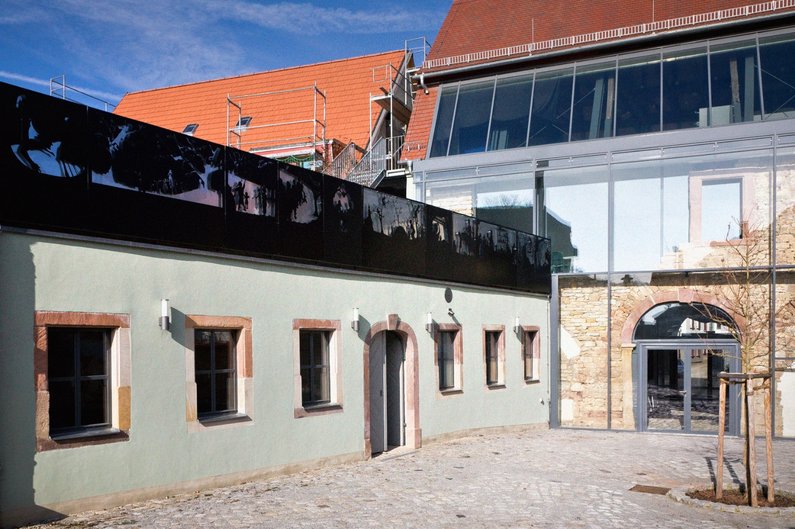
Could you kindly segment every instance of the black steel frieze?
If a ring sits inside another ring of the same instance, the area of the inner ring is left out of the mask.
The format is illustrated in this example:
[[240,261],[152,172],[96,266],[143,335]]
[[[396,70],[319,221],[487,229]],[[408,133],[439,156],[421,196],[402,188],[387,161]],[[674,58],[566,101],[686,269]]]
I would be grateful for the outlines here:
[[546,294],[550,291],[550,240],[386,193],[294,166],[6,84],[0,82],[0,167],[5,191],[0,196],[0,222],[9,225],[311,263],[328,266],[497,287]]

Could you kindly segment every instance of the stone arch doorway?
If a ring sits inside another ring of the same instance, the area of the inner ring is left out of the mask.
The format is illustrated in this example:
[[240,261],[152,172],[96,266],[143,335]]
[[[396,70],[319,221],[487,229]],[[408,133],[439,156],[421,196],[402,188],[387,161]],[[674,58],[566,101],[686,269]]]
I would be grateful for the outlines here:
[[378,322],[372,325],[366,336],[363,354],[364,394],[364,442],[365,457],[381,452],[392,446],[404,445],[410,448],[419,448],[421,444],[421,431],[419,423],[418,354],[417,340],[413,329],[395,314],[391,314],[386,321]]
[[[636,391],[635,413],[637,429],[644,431],[665,431],[716,434],[718,429],[718,397],[719,389],[718,374],[722,371],[737,371],[740,364],[740,349],[729,328],[737,326],[728,312],[717,306],[699,301],[693,302],[668,301],[651,306],[635,322],[631,340],[635,346],[633,377]],[[737,434],[739,430],[739,395],[734,387],[728,396],[729,412],[727,427],[729,434]]]

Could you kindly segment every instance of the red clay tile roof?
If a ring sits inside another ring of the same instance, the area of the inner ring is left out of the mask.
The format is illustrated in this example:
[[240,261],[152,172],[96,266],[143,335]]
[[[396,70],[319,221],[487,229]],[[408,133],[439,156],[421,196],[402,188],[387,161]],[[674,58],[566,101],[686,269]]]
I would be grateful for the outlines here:
[[402,159],[409,160],[424,159],[426,156],[430,133],[434,115],[438,93],[438,87],[429,87],[427,96],[421,88],[416,91],[412,115],[401,154]]
[[[114,111],[118,114],[180,132],[191,122],[199,125],[194,136],[223,144],[227,142],[227,95],[235,96],[310,87],[315,83],[326,96],[326,139],[336,139],[344,143],[352,141],[363,148],[368,144],[370,133],[370,111],[374,124],[380,109],[374,103],[371,107],[369,96],[378,92],[389,84],[384,73],[374,79],[373,68],[379,68],[382,73],[388,64],[399,70],[405,53],[401,50],[358,57],[157,89],[131,93],[124,96]],[[236,99],[242,106],[242,116],[253,116],[249,129],[243,133],[241,147],[245,150],[259,146],[271,146],[311,141],[312,122],[256,129],[260,125],[313,119],[313,91],[309,89],[278,95]],[[318,99],[318,118],[322,119],[322,99]],[[230,106],[233,112],[232,127],[237,123],[237,110]]]
[[[762,3],[757,0],[526,0],[455,0],[439,32],[426,62],[425,70],[442,70],[466,63],[491,61],[480,59],[459,60],[464,55],[597,32],[674,19],[735,8],[749,6],[751,14],[737,16],[732,19],[767,15],[777,11],[792,11],[791,0],[775,0]],[[458,64],[434,66],[435,62],[452,58],[459,58]],[[528,55],[525,49],[490,59],[497,60],[516,55]],[[678,27],[685,27],[680,19]]]

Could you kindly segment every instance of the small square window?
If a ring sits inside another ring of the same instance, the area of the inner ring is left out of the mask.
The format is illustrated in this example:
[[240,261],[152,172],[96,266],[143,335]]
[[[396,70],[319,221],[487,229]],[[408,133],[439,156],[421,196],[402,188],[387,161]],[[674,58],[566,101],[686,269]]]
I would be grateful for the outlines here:
[[435,359],[438,371],[438,386],[440,391],[444,393],[453,392],[460,392],[462,388],[462,361],[463,353],[460,326],[453,324],[438,324],[435,336]]
[[184,134],[188,135],[193,136],[199,125],[196,123],[190,123],[184,128],[183,133]]
[[505,357],[504,326],[493,325],[483,326],[483,341],[486,385],[492,388],[499,387],[504,387],[505,381],[504,371]]
[[524,377],[526,382],[537,382],[540,378],[540,352],[539,329],[535,327],[523,327],[522,334],[522,352],[524,371]]
[[236,129],[241,130],[246,129],[249,125],[253,117],[249,116],[242,116],[244,117],[240,117],[235,127]]
[[339,320],[293,320],[294,364],[296,379],[294,398],[294,417],[299,418],[311,415],[342,411],[342,401],[340,361],[341,347],[341,324]]

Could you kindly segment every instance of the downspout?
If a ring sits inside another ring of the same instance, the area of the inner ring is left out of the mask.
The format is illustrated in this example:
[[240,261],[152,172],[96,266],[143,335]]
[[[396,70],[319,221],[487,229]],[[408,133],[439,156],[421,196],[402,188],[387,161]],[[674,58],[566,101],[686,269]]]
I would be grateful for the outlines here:
[[419,84],[421,88],[422,86],[425,95],[429,95],[429,90],[424,80],[425,72],[421,71],[419,75]]

